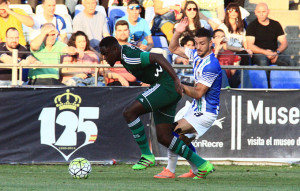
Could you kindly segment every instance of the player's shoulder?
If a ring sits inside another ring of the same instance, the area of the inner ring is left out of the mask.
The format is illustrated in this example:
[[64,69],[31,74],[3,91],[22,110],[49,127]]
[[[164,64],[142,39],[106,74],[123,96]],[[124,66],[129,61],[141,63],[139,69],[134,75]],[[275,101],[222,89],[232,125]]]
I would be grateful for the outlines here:
[[222,70],[221,69],[218,59],[215,57],[214,53],[211,53],[207,59],[206,58],[204,62],[205,66],[205,70],[208,71],[216,73],[218,73]]

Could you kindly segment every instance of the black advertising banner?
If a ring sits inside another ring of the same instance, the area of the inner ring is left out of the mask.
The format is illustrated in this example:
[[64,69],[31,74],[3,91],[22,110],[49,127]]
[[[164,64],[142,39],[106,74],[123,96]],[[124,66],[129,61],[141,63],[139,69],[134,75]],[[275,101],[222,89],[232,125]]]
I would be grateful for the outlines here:
[[[140,87],[133,88],[117,87],[81,87],[76,88],[0,88],[0,163],[33,163],[66,162],[78,157],[84,157],[91,161],[104,161],[114,159],[125,162],[133,162],[138,160],[140,156],[140,151],[122,115],[123,109],[139,94],[146,88]],[[210,129],[201,137],[193,142],[200,156],[212,160],[271,161],[300,161],[300,113],[299,109],[300,103],[300,91],[286,90],[282,91],[248,90],[222,90],[221,94],[220,111],[218,118]],[[151,144],[156,157],[166,158],[166,149],[158,145],[152,131]],[[141,117],[146,129],[147,136],[150,136],[151,115],[147,114]],[[176,108],[179,110],[193,100],[185,95]]]
[[[27,88],[15,88],[1,89],[0,98],[2,103],[0,107],[0,163],[29,163],[52,162],[65,162],[77,157],[84,157],[91,161],[102,161],[114,159],[122,161],[136,161],[140,156],[140,152],[122,115],[123,108],[128,104],[140,93],[145,89],[142,88],[92,88],[41,88],[37,89]],[[146,127],[150,122],[150,114],[142,116],[141,118]],[[149,128],[147,128],[147,135],[149,135]]]
[[[213,160],[228,160],[251,161],[280,161],[285,162],[300,161],[300,92],[299,90],[269,91],[262,90],[258,91],[252,90],[222,90],[221,95],[220,112],[217,120],[209,130],[200,138],[192,142],[200,156]],[[178,105],[178,111],[186,104],[186,100],[191,103],[192,99],[185,96]],[[161,157],[166,157],[166,149],[161,146],[157,154]]]

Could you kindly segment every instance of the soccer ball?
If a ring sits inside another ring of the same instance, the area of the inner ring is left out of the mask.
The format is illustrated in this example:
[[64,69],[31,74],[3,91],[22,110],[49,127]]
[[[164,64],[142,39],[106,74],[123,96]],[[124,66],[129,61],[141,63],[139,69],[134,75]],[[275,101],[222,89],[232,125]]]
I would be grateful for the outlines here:
[[91,171],[92,170],[90,162],[87,159],[83,158],[77,158],[73,160],[72,160],[69,165],[69,172],[74,179],[83,179],[81,178],[87,179],[89,174]]

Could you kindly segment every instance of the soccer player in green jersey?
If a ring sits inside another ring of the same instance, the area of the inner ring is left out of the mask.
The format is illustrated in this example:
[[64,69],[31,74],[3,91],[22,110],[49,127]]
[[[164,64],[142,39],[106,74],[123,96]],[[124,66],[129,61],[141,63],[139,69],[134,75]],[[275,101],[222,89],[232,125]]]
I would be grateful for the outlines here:
[[170,63],[160,54],[145,52],[138,48],[130,45],[120,45],[114,37],[105,37],[100,43],[100,50],[102,55],[109,65],[113,67],[116,61],[121,61],[121,64],[140,81],[150,84],[150,88],[141,94],[128,106],[124,110],[123,114],[134,137],[142,153],[140,161],[131,168],[136,169],[144,169],[155,164],[155,157],[150,151],[146,135],[145,136],[144,127],[139,117],[139,116],[153,111],[154,121],[156,125],[156,130],[158,142],[170,149],[176,153],[197,165],[203,163],[203,159],[201,158],[195,153],[181,140],[172,134],[174,127],[173,123],[174,119],[176,106],[181,97],[183,92],[180,81]]

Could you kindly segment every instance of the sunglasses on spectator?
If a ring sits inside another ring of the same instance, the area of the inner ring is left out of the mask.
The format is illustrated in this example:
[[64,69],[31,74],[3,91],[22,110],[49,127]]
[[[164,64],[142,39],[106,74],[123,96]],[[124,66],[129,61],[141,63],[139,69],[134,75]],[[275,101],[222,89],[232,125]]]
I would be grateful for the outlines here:
[[191,10],[196,11],[197,11],[197,8],[187,8],[187,11],[193,11]]
[[135,8],[136,9],[140,9],[140,5],[135,5],[137,6],[129,6],[129,9],[133,10]]
[[237,13],[239,12],[239,9],[235,8],[232,8],[227,11],[230,13],[234,12],[233,11]]

